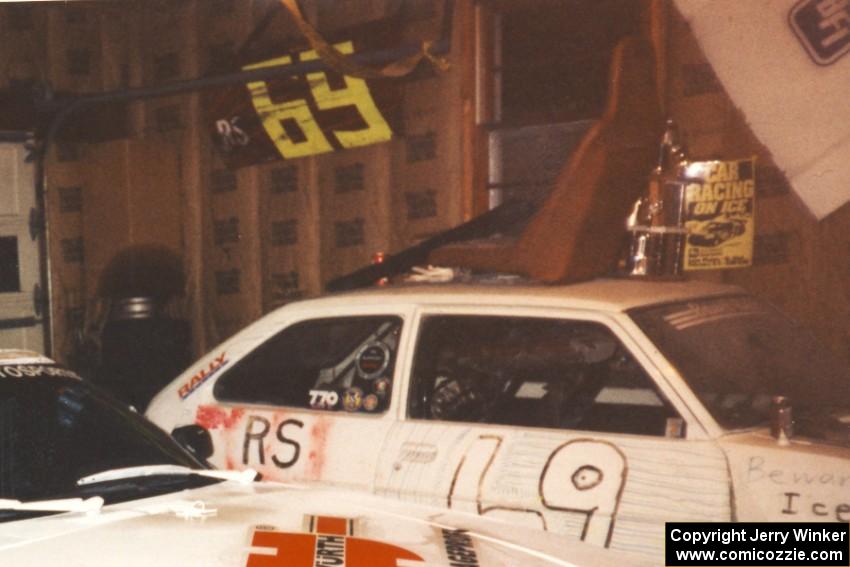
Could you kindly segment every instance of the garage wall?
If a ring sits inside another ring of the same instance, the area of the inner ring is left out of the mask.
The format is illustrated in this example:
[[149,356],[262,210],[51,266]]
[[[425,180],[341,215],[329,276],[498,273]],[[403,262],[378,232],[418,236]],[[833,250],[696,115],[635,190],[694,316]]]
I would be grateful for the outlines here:
[[[85,132],[85,141],[61,143],[51,150],[47,166],[56,358],[73,362],[96,338],[106,313],[97,285],[109,260],[131,245],[163,244],[182,260],[187,277],[187,293],[178,310],[193,322],[195,350],[198,354],[275,307],[320,293],[327,281],[368,264],[376,252],[391,253],[461,222],[464,194],[463,140],[462,65],[456,64],[446,73],[426,73],[404,85],[403,135],[386,144],[230,171],[211,145],[202,92],[131,103],[112,133]],[[104,3],[27,7],[32,26],[16,33],[21,45],[33,45],[27,65],[8,65],[5,80],[46,78],[55,91],[82,93],[158,84],[201,76],[233,53],[264,18],[271,3],[218,0],[185,0],[114,6]],[[328,30],[385,17],[393,3],[374,1],[366,9],[324,10],[318,4],[303,3],[310,19]],[[433,37],[439,32],[442,3],[412,2],[414,10],[403,33],[407,42]],[[267,31],[276,43],[298,35],[282,14]],[[0,7],[4,30],[10,30],[8,9]],[[461,25],[455,25],[455,43],[460,44]]]
[[[48,159],[48,205],[56,358],[68,360],[78,356],[83,338],[94,333],[101,318],[96,282],[103,267],[125,244],[161,243],[181,258],[187,277],[186,297],[180,307],[193,324],[196,355],[278,305],[318,294],[326,281],[368,263],[376,251],[394,252],[461,222],[487,196],[474,193],[471,166],[474,104],[469,72],[471,11],[466,2],[456,2],[452,67],[447,73],[429,73],[404,84],[404,136],[382,145],[228,171],[210,144],[201,93],[132,103],[121,121],[93,141],[56,144]],[[685,24],[670,4],[659,0],[665,22],[666,101],[670,115],[679,122],[694,159],[758,156],[755,266],[747,269],[699,273],[697,277],[740,284],[772,301],[811,327],[840,353],[850,356],[848,313],[850,309],[850,207],[844,207],[819,224],[807,213],[766,151],[753,136],[723,90]],[[23,81],[48,82],[55,91],[88,92],[154,84],[200,76],[234,51],[263,18],[267,3],[220,0],[149,1],[145,3],[28,4],[0,7],[0,25],[9,48],[0,48],[0,89]],[[382,17],[392,2],[375,0],[330,11],[322,3],[306,4],[309,18],[331,28]],[[409,40],[434,34],[441,3],[412,1],[416,14],[404,32]],[[273,29],[281,37],[295,33],[285,22]]]

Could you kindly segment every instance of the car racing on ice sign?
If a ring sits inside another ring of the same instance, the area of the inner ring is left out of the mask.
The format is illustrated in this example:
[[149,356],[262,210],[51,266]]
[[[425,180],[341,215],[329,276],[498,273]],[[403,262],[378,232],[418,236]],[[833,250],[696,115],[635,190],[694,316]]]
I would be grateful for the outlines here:
[[754,236],[755,158],[741,160],[692,162],[686,168],[684,178],[684,202],[685,214],[684,223],[688,233],[684,253],[684,270],[720,269],[751,266]]

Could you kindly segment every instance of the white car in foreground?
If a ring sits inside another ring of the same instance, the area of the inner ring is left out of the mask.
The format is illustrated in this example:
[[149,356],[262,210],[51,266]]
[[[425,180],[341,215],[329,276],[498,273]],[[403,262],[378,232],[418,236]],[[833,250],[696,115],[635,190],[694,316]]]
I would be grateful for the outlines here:
[[[255,472],[212,471],[199,463],[159,429],[69,372],[32,353],[0,351],[0,565],[18,567],[71,566],[244,567],[306,567],[321,566],[374,567],[539,565],[543,566],[604,565],[606,560],[596,548],[581,545],[565,546],[561,537],[513,529],[485,519],[382,499],[365,494],[254,482]],[[632,564],[632,558],[620,557],[622,565]]]
[[[661,561],[666,521],[850,521],[850,377],[843,363],[775,309],[735,287],[695,282],[657,282],[611,279],[559,287],[479,284],[387,287],[294,303],[275,311],[223,343],[162,391],[149,406],[148,417],[168,431],[195,424],[209,431],[214,447],[211,462],[227,469],[255,468],[269,478],[356,487],[400,499],[498,518],[516,525],[565,534],[611,549],[639,552]],[[769,428],[771,415],[786,422],[775,437]]]

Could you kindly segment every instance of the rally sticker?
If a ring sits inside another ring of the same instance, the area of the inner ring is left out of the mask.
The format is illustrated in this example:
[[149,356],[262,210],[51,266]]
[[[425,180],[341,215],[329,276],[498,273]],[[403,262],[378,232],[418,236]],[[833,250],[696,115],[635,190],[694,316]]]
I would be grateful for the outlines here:
[[189,381],[181,386],[178,391],[178,394],[181,399],[185,399],[210,378],[225,366],[229,361],[226,357],[226,353],[223,352],[211,362],[207,368],[203,368],[197,373],[189,379]]
[[356,567],[396,567],[399,560],[424,561],[420,556],[406,549],[384,542],[355,537],[353,531],[353,521],[347,518],[320,516],[308,516],[309,533],[282,532],[263,526],[254,528],[251,544],[251,552],[248,556],[246,567],[327,567],[335,566]]
[[314,409],[333,409],[337,404],[339,400],[339,396],[336,391],[330,390],[309,390],[310,400],[310,407]]

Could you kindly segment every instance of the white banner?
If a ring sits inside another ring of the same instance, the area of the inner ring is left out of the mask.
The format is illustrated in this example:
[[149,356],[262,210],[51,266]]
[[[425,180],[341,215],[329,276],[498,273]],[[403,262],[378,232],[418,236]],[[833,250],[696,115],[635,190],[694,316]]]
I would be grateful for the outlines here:
[[690,25],[714,70],[735,104],[742,110],[755,135],[768,147],[778,167],[784,171],[797,194],[819,220],[850,200],[850,63],[850,0],[753,0],[731,1],[705,0],[675,0],[678,8]]

